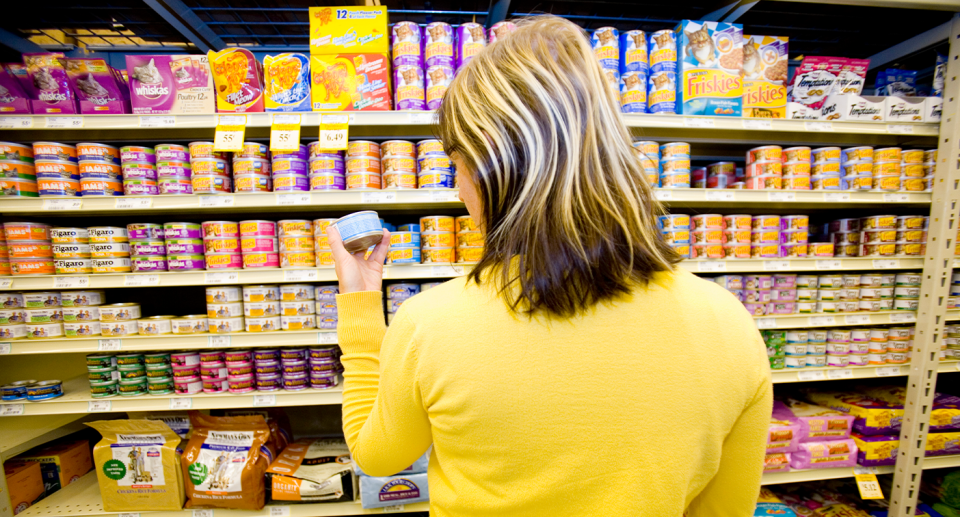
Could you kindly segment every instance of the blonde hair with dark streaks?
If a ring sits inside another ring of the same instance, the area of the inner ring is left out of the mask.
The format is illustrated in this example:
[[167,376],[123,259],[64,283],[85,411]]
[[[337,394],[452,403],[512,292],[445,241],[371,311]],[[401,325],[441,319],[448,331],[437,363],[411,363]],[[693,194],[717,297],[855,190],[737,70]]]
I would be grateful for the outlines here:
[[449,155],[458,155],[477,185],[482,205],[482,225],[486,229],[483,256],[468,277],[480,284],[483,278],[492,279],[512,312],[567,317],[584,313],[594,305],[632,291],[638,285],[645,285],[657,271],[671,270],[681,258],[663,241],[656,218],[665,212],[652,193],[622,117],[618,100],[610,89],[585,33],[570,21],[543,14],[518,23],[518,29],[481,51],[459,71],[444,97],[439,112],[439,136]]

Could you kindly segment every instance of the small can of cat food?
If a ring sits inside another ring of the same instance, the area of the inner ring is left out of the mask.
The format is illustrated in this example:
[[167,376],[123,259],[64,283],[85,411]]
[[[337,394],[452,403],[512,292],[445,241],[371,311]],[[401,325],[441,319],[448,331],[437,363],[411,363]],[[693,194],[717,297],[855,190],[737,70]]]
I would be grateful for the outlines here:
[[0,388],[0,398],[3,401],[14,401],[27,399],[27,390],[28,388],[37,384],[37,380],[21,380],[5,385]]
[[[53,260],[48,258],[11,258],[10,262],[8,274],[19,276],[22,275],[46,275],[53,274],[55,270]],[[76,259],[69,262],[83,262],[84,259]]]
[[128,232],[126,228],[118,227],[108,227],[94,227],[88,228],[89,238],[89,243],[125,243],[129,241]]
[[283,252],[312,252],[314,248],[314,240],[312,233],[308,236],[283,236],[279,238],[279,250]]
[[157,160],[154,148],[141,146],[125,146],[120,148],[120,163],[131,162],[139,162],[156,163]]
[[231,303],[207,303],[207,315],[209,319],[220,318],[235,318],[243,315],[243,304],[239,302],[235,302]]
[[272,161],[273,174],[275,181],[278,175],[289,176],[298,176],[304,178],[308,178],[308,162],[298,158],[282,158],[274,157]]
[[260,220],[249,220],[247,221],[240,221],[239,226],[239,232],[242,237],[266,237],[275,238],[277,235],[276,223],[272,221]]
[[314,173],[309,176],[310,190],[314,191],[323,190],[345,190],[346,186],[346,179],[343,174],[334,172],[335,173]]
[[284,301],[280,302],[280,315],[284,315],[288,316],[314,314],[313,302],[306,300],[302,301],[292,301],[288,302]]
[[234,188],[235,192],[268,192],[272,191],[273,187],[272,181],[270,177],[251,175],[238,175],[234,174]]
[[280,267],[285,268],[310,267],[316,267],[316,254],[312,251],[288,252],[280,252]]
[[75,197],[79,195],[81,187],[80,182],[76,180],[58,178],[54,179],[44,178],[38,178],[37,183],[37,188],[40,196],[45,197]]
[[206,259],[203,255],[176,254],[178,255],[167,255],[167,266],[170,271],[178,271],[201,270],[206,268]]
[[47,380],[37,382],[26,387],[26,399],[29,401],[38,401],[47,400],[59,397],[63,395],[62,382],[59,380]]
[[27,323],[27,314],[25,309],[15,308],[17,309],[4,309],[0,310],[0,325],[6,326],[7,325],[17,325]]
[[24,295],[20,293],[0,293],[0,307],[7,309],[24,308],[25,306]]
[[146,240],[162,240],[164,237],[163,229],[161,225],[152,223],[134,223],[127,225],[128,238],[131,240],[137,240],[141,241]]
[[32,146],[9,142],[0,142],[0,160],[8,160],[21,161],[29,163],[34,163],[34,154]]
[[35,160],[61,160],[74,162],[78,162],[76,147],[56,142],[35,142],[33,145],[33,156]]
[[275,302],[280,301],[281,297],[279,286],[267,285],[250,285],[248,286],[242,286],[242,292],[243,302]]
[[63,313],[62,308],[56,307],[50,307],[48,308],[24,309],[26,316],[26,323],[55,323],[63,321]]
[[235,303],[241,301],[241,287],[208,287],[206,290],[206,303]]
[[90,244],[91,257],[95,259],[118,257],[130,257],[130,245],[126,242],[95,242]]
[[199,393],[204,389],[203,381],[198,377],[192,377],[194,378],[174,379],[174,389],[176,394],[181,395],[191,395]]
[[42,339],[63,337],[63,330],[62,323],[58,322],[54,323],[31,323],[27,322],[25,330],[26,330],[26,339]]
[[297,330],[312,329],[316,327],[315,319],[315,315],[309,314],[310,315],[280,316],[281,330]]
[[188,178],[158,178],[158,191],[161,195],[165,194],[170,195],[187,195],[193,193],[192,180]]
[[240,151],[236,152],[234,155],[235,158],[261,158],[265,159],[269,157],[268,145],[255,142],[244,142]]
[[136,179],[146,179],[156,181],[157,177],[156,165],[154,164],[141,162],[126,162],[121,167],[121,172],[124,182]]
[[244,236],[240,241],[240,250],[245,253],[262,252],[275,252],[279,251],[279,240],[274,237],[250,237]]
[[690,159],[690,144],[683,142],[674,142],[660,145],[659,148],[661,161],[671,159]]
[[175,160],[180,161],[189,161],[190,157],[190,149],[186,146],[175,144],[159,144],[154,147],[155,154],[157,161]]
[[278,268],[280,265],[278,252],[250,252],[242,254],[243,266],[245,268]]
[[228,378],[228,391],[235,394],[248,393],[256,390],[256,382],[253,375],[248,375],[244,376],[239,376],[232,378]]
[[139,304],[133,303],[118,303],[116,304],[104,305],[100,307],[100,316],[102,322],[136,320],[141,318],[141,309]]
[[214,333],[223,333],[240,332],[244,330],[244,319],[241,315],[237,317],[225,318],[208,318],[209,328],[209,332]]
[[270,360],[257,361],[255,365],[255,369],[257,376],[266,375],[279,374],[281,370],[279,359],[268,359]]
[[175,255],[199,255],[205,253],[205,248],[202,239],[168,238],[165,241],[165,245],[166,255],[170,256]]
[[204,253],[208,254],[221,253],[233,253],[238,254],[241,252],[240,239],[235,237],[219,238],[210,237],[203,240],[204,248]]
[[200,368],[200,376],[202,381],[215,380],[223,380],[227,379],[228,373],[228,369],[221,364],[214,366],[205,366]]
[[61,307],[62,305],[62,296],[60,292],[27,292],[29,293],[22,293],[23,307],[27,309]]
[[216,378],[218,379],[201,380],[202,391],[205,393],[223,393],[228,391],[228,382],[226,378]]
[[103,336],[111,336],[118,337],[135,335],[139,334],[138,326],[136,321],[101,321],[101,332]]
[[[190,161],[177,161],[173,160],[171,161],[161,161],[156,164],[156,176],[159,181],[168,180],[186,180],[191,178],[194,172]],[[211,166],[207,167],[202,166],[198,168],[197,173],[211,175],[204,170],[216,167]]]
[[10,258],[53,258],[53,253],[52,246],[49,241],[15,241],[8,244],[8,253]]
[[204,239],[215,238],[237,238],[240,236],[238,223],[230,221],[208,221],[201,223],[201,231]]
[[129,245],[130,249],[130,254],[134,257],[147,257],[151,256],[156,257],[162,257],[166,255],[166,246],[164,241],[161,237],[156,239],[131,240]]
[[89,242],[89,234],[87,228],[53,228],[49,230],[49,237],[52,243],[57,244],[85,244]]
[[280,318],[277,316],[270,316],[266,317],[244,317],[246,332],[265,332],[278,330],[280,327]]
[[310,190],[310,181],[308,177],[295,174],[280,174],[274,173],[273,177],[274,191],[278,192],[291,191],[301,191],[305,192]]
[[233,161],[233,172],[234,176],[239,175],[254,175],[268,178],[271,174],[271,165],[268,160],[261,158],[235,158]]
[[386,258],[387,264],[421,263],[421,252],[419,248],[396,248],[388,251],[387,260]]
[[192,186],[194,193],[201,194],[232,193],[232,182],[229,177],[213,176],[195,176],[192,177]]
[[226,152],[214,151],[214,142],[197,142],[192,142],[188,144],[188,148],[191,159],[204,158],[217,158],[224,159],[228,156]]

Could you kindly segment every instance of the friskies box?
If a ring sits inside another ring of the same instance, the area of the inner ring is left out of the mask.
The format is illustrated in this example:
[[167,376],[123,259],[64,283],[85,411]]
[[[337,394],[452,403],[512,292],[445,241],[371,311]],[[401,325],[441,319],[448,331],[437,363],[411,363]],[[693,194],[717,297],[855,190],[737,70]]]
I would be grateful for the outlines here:
[[743,61],[743,33],[741,25],[718,22],[704,22],[685,20],[676,28],[678,53],[677,88],[677,112],[684,115],[729,116],[741,117],[742,112],[743,82],[741,76]]
[[786,118],[787,95],[786,88],[788,64],[788,37],[744,35],[743,56],[743,117],[766,118]]

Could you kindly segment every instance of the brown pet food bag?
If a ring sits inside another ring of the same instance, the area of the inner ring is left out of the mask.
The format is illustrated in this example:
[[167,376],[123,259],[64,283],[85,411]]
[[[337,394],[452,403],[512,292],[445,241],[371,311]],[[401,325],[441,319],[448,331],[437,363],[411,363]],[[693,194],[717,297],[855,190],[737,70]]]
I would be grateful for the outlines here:
[[182,508],[184,501],[184,490],[180,459],[177,449],[181,438],[162,422],[146,420],[113,420],[91,422],[86,424],[99,431],[103,438],[92,450],[104,508],[106,512],[177,511]]
[[261,510],[265,503],[264,474],[271,460],[265,446],[271,432],[262,416],[212,417],[191,411],[190,418],[193,430],[182,456],[187,501],[185,508],[215,508]]

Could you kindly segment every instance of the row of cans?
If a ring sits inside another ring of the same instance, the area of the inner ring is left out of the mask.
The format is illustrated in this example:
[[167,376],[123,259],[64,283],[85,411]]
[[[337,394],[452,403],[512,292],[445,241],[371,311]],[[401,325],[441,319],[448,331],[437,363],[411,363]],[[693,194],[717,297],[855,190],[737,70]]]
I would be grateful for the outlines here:
[[[488,31],[482,24],[471,22],[463,23],[455,27],[443,22],[434,22],[421,26],[414,22],[402,21],[394,24],[391,28],[391,60],[395,70],[407,66],[417,66],[423,68],[444,67],[452,69],[450,74],[464,65],[483,48],[513,31],[516,27],[512,22],[504,21],[493,24]],[[396,84],[401,84],[399,76]]]
[[784,163],[806,162],[811,164],[837,162],[842,163],[864,161],[870,162],[877,161],[894,161],[909,164],[919,164],[937,161],[937,150],[904,149],[897,147],[892,147],[876,149],[868,146],[861,146],[848,148],[832,147],[811,148],[802,146],[786,148],[774,145],[754,147],[746,152],[746,164],[764,161],[780,161]]
[[922,275],[915,273],[864,273],[812,275],[808,274],[750,275],[726,275],[714,277],[713,281],[729,290],[739,290],[743,289],[752,290],[788,289],[811,288],[833,289],[865,287],[872,288],[916,287],[921,285]]

